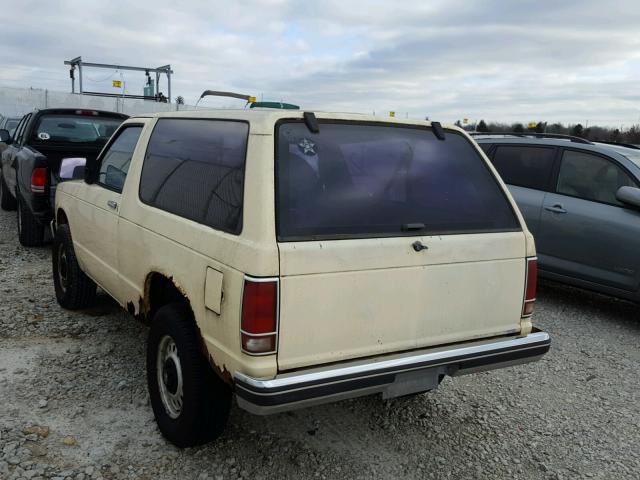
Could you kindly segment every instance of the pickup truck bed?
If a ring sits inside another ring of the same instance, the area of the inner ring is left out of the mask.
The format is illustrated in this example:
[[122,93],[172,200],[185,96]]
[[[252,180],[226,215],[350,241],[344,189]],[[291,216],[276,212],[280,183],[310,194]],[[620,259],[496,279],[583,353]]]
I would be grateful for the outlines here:
[[27,247],[43,243],[45,227],[51,220],[55,196],[56,186],[59,182],[59,170],[62,159],[72,157],[81,157],[91,160],[95,159],[115,129],[127,116],[119,113],[66,109],[47,109],[33,112],[25,116],[2,155],[2,175],[5,189],[16,200],[5,204],[13,204],[18,210],[18,231],[20,242]]

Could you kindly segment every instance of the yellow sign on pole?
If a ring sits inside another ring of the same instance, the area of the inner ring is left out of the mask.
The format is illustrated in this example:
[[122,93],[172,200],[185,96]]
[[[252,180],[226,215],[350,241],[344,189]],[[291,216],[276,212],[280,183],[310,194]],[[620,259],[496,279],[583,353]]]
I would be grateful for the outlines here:
[[465,124],[465,125],[469,123],[469,119],[468,118],[464,118],[463,120],[463,124]]
[[122,82],[119,80],[113,80],[112,82],[112,86],[115,88],[121,88],[122,86]]
[[389,114],[390,117],[395,117],[395,111],[390,111]]

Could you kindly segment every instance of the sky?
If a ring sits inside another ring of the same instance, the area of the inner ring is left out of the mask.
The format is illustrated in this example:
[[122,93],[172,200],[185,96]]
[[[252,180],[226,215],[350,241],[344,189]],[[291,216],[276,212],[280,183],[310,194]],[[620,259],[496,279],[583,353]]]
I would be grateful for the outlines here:
[[[69,72],[63,61],[82,55],[83,61],[148,67],[172,65],[172,95],[181,95],[187,104],[194,104],[204,89],[237,91],[263,99],[296,103],[306,110],[362,112],[385,115],[394,110],[399,117],[424,118],[450,123],[460,119],[508,122],[541,121],[629,127],[640,122],[640,0],[579,1],[513,0],[384,1],[336,0],[307,2],[290,0],[219,1],[215,0],[57,1],[20,1],[3,2],[0,35],[0,87],[33,87],[70,92]],[[143,73],[85,68],[84,90],[115,92],[111,80],[124,80],[127,93],[141,94],[145,78]],[[202,106],[243,106],[234,100],[204,99]],[[166,78],[160,88],[167,95]]]

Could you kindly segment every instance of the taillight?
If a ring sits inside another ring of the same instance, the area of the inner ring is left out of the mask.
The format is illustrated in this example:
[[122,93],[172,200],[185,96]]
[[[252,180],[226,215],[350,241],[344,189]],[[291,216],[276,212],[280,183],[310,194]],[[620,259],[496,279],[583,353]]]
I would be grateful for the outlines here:
[[255,279],[245,278],[242,301],[241,326],[241,339],[243,351],[250,354],[262,354],[275,353],[277,348],[277,341],[278,293],[278,281],[271,279]]
[[536,299],[537,281],[537,258],[528,258],[526,266],[526,278],[524,299],[522,313],[523,318],[531,316],[534,310],[534,304]]
[[31,191],[34,193],[45,193],[45,189],[47,181],[47,169],[42,167],[38,168],[34,168],[32,172],[31,179]]

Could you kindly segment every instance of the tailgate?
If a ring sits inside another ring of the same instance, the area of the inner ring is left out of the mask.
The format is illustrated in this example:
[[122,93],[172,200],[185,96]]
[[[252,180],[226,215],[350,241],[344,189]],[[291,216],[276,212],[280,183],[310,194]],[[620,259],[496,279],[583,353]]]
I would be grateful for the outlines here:
[[280,295],[278,357],[279,369],[284,370],[354,358],[519,332],[525,281],[526,238],[509,195],[477,148],[461,131],[425,126],[337,120],[319,117],[317,128],[294,120],[282,122],[276,129],[276,229],[280,259]]
[[[374,239],[354,241],[345,240],[280,244],[281,289],[278,364],[282,370],[360,357],[519,332],[525,277],[525,238],[522,232]],[[411,244],[418,239],[429,248],[416,253]]]

